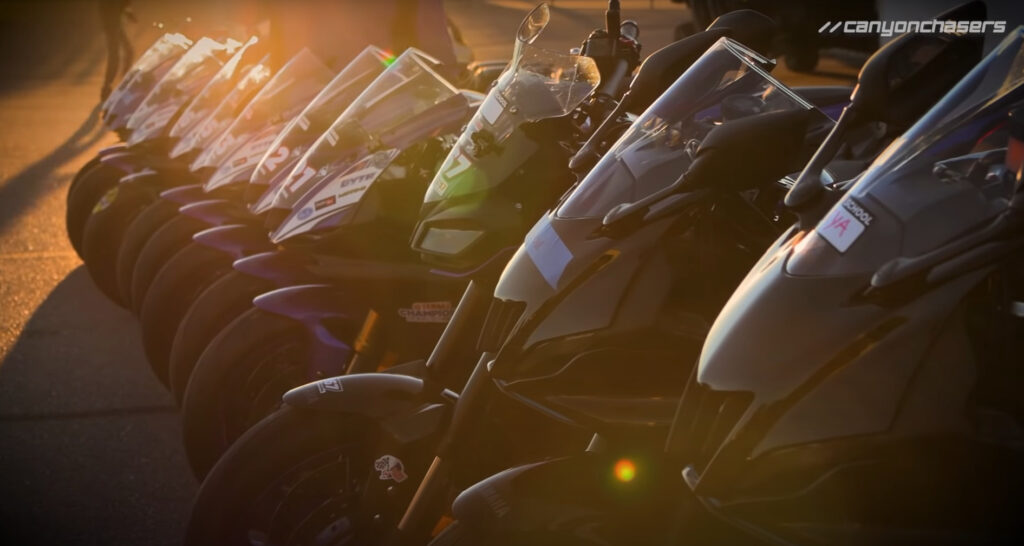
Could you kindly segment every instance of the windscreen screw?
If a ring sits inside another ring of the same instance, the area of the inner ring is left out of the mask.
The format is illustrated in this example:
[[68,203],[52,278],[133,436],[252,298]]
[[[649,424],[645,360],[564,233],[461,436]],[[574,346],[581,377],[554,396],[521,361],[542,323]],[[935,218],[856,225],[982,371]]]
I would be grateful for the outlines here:
[[509,112],[514,115],[518,113],[519,110],[518,107],[513,105],[509,107]]
[[382,516],[380,513],[373,515],[373,519],[374,523],[380,523],[382,520]]
[[395,490],[394,486],[389,486],[386,491],[389,496],[393,496],[395,494]]

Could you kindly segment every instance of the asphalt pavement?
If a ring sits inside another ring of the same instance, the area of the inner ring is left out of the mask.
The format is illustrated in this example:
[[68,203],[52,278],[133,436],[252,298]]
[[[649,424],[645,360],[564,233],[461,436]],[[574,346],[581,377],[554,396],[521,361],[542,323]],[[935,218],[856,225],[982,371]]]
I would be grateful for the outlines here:
[[[150,373],[139,344],[138,327],[130,314],[101,296],[67,241],[63,224],[66,189],[76,170],[114,137],[104,131],[95,111],[105,56],[92,2],[62,1],[0,3],[0,543],[24,545],[177,545],[197,485],[188,471],[180,445],[178,417],[171,398]],[[479,59],[508,57],[514,30],[532,1],[451,1],[448,10]],[[160,31],[153,23],[181,24],[188,19],[211,19],[208,5],[198,2],[167,2],[135,1],[140,23],[129,28],[137,49],[148,45]],[[556,0],[549,35],[560,48],[574,46],[602,22],[601,1]],[[670,42],[673,27],[689,15],[675,3],[642,1],[625,1],[626,16],[639,21],[646,53]],[[798,83],[832,83],[835,77],[803,75]],[[853,70],[842,66],[836,69],[847,77]]]

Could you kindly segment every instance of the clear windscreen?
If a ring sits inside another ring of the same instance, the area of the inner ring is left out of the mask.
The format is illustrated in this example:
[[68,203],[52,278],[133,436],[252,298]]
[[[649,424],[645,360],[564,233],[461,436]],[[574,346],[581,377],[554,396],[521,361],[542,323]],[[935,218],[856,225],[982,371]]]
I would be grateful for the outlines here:
[[[635,202],[669,186],[687,171],[702,141],[713,128],[751,115],[790,110],[814,110],[814,107],[768,74],[771,62],[734,41],[723,38],[708,50],[656,101],[633,123],[558,209],[558,217],[602,217],[619,204]],[[823,126],[832,124],[826,115],[819,113],[818,124]],[[756,161],[756,158],[736,158],[741,161]]]
[[243,75],[209,116],[197,124],[193,130],[183,135],[171,150],[170,157],[174,158],[194,150],[204,150],[226,131],[248,101],[270,80],[273,73],[269,65],[269,55],[265,55],[258,63],[251,66],[242,68]]
[[840,275],[872,272],[890,259],[922,255],[964,235],[1006,209],[1016,175],[1004,167],[1008,140],[1007,115],[1011,109],[1024,105],[1024,26],[1017,28],[905,134],[891,144],[873,163],[846,195],[795,248],[787,269],[796,275]]
[[158,136],[172,118],[186,102],[196,97],[201,89],[210,81],[223,65],[224,57],[238,46],[237,42],[221,43],[208,38],[200,38],[174,65],[146,97],[128,120],[127,127],[133,131],[127,143],[131,144]]
[[186,53],[193,42],[182,34],[174,33],[164,35],[144,52],[123,77],[121,81],[104,103],[101,112],[108,124],[115,128],[125,126],[129,117],[150,91],[171,68],[176,60]]
[[352,102],[394,61],[394,57],[382,49],[374,46],[369,46],[353,59],[279,134],[260,161],[251,178],[252,184],[269,185],[274,177],[297,161],[310,147],[319,135],[324,133]]
[[388,145],[381,141],[381,136],[420,114],[443,102],[459,97],[459,91],[432,69],[433,59],[418,50],[410,49],[404,52],[362,92],[300,160],[275,194],[268,208],[289,208],[323,176],[347,165],[370,151]]
[[195,129],[210,115],[232,90],[243,72],[247,69],[263,55],[265,49],[256,37],[252,37],[235,52],[228,61],[224,64],[199,93],[188,105],[169,130],[168,135],[173,138],[180,138]]
[[542,5],[525,20],[515,45],[513,59],[497,81],[438,171],[427,191],[424,201],[431,202],[454,196],[475,192],[500,183],[506,175],[503,169],[490,169],[488,162],[477,161],[491,150],[500,149],[520,125],[527,122],[563,116],[573,111],[600,83],[600,75],[592,58],[549,50],[534,45],[548,21],[546,6]]
[[[308,49],[303,49],[284,65],[279,72],[270,79],[217,139],[203,150],[190,167],[194,170],[206,167],[219,167],[234,152],[254,138],[267,139],[264,145],[269,146],[285,122],[296,116],[301,110],[333,77],[334,73]],[[274,126],[273,134],[267,131]]]

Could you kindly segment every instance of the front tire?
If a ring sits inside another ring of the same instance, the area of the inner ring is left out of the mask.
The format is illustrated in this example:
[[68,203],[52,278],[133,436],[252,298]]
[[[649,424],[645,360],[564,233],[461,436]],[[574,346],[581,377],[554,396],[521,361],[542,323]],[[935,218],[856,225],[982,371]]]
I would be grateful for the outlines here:
[[373,454],[379,440],[378,430],[369,422],[353,416],[330,414],[284,407],[248,431],[213,468],[200,487],[187,527],[184,545],[189,546],[241,546],[258,544],[268,546],[327,544],[369,545],[378,542],[380,525],[374,527],[370,514],[382,512],[359,506],[360,497],[373,473]]
[[93,209],[106,192],[117,185],[120,179],[125,173],[119,169],[99,162],[99,158],[95,158],[80,169],[68,190],[65,219],[68,238],[79,257],[83,257],[83,237],[86,224]]
[[278,286],[272,282],[236,271],[232,271],[211,285],[199,295],[189,308],[179,325],[172,344],[169,362],[169,377],[171,390],[180,406],[182,402],[187,385],[194,368],[202,354],[219,332],[226,328],[230,323],[252,307],[252,300],[259,295],[270,291]]
[[179,251],[161,268],[146,293],[139,314],[143,346],[148,360],[154,372],[164,385],[169,385],[168,365],[171,345],[178,327],[191,304],[205,288],[231,271],[232,256],[215,249],[193,242]]
[[140,302],[133,302],[131,293],[132,277],[134,269],[142,250],[152,235],[161,227],[177,215],[179,206],[175,203],[162,199],[158,199],[142,211],[128,227],[124,235],[117,257],[116,275],[119,292],[123,301],[129,304],[133,310],[138,308]]
[[98,288],[109,298],[123,308],[128,303],[122,299],[117,284],[117,256],[124,234],[131,223],[146,205],[152,201],[152,196],[144,190],[129,187],[115,186],[106,192],[95,206],[86,223],[82,240],[83,258],[90,276]]
[[141,313],[141,309],[146,297],[147,292],[154,279],[167,262],[181,250],[192,242],[192,236],[196,233],[211,226],[205,222],[182,214],[178,214],[163,225],[148,239],[140,252],[131,276],[131,300],[133,304],[133,310],[137,315]]
[[191,467],[197,477],[203,477],[223,454],[248,428],[277,409],[282,395],[290,389],[308,382],[306,371],[310,355],[307,333],[300,323],[282,316],[253,308],[241,315],[217,335],[202,354],[193,370],[183,397],[181,412],[184,447]]

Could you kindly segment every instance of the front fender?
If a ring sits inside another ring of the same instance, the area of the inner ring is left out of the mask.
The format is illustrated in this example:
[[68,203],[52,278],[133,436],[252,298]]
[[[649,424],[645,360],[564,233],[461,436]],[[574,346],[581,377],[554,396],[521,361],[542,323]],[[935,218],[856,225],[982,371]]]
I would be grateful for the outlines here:
[[275,290],[259,296],[253,300],[255,306],[265,311],[283,315],[303,322],[314,321],[337,317],[353,317],[362,319],[367,302],[355,296],[350,292],[329,284],[313,284],[311,285],[291,286]]
[[209,199],[209,195],[204,190],[202,184],[190,184],[188,185],[176,187],[165,190],[160,193],[160,198],[182,206]]
[[226,199],[207,199],[182,206],[179,210],[182,214],[195,218],[214,226],[219,226],[229,224],[250,224],[259,221],[248,212],[246,208],[233,201]]
[[396,440],[403,444],[411,443],[441,431],[448,423],[456,397],[426,392],[423,379],[417,377],[386,373],[369,373],[327,378],[292,389],[283,396],[282,402],[286,405],[299,409],[359,415],[376,422]]
[[235,260],[260,252],[265,252],[273,250],[274,246],[268,241],[265,230],[256,226],[239,224],[230,224],[210,228],[196,233],[193,237],[194,241],[204,246],[222,251],[231,256]]
[[[516,467],[491,476],[463,491],[452,504],[452,513],[460,522],[486,536],[504,536],[508,533],[542,534],[548,537],[569,535],[580,537],[587,535],[597,543],[648,543],[636,540],[637,529],[648,529],[654,537],[658,535],[659,520],[669,520],[677,498],[683,495],[685,487],[671,478],[679,476],[657,455],[625,459],[606,453],[582,452],[577,455]],[[616,478],[616,463],[627,461],[635,465],[635,472],[628,481]]]
[[159,189],[167,185],[167,177],[162,173],[150,168],[146,167],[126,175],[120,178],[119,183],[126,186],[132,186],[138,188],[146,187]]
[[119,142],[107,147],[101,149],[97,152],[97,156],[101,158],[108,155],[124,152],[128,148],[127,144],[123,142]]
[[250,276],[271,281],[281,287],[294,285],[309,284],[323,282],[324,278],[310,271],[310,267],[315,265],[315,261],[306,253],[287,249],[278,249],[272,251],[259,253],[236,260],[233,265],[235,270]]
[[306,328],[312,341],[309,379],[344,373],[353,354],[353,347],[343,337],[351,337],[351,333],[356,331],[365,319],[369,309],[368,304],[350,292],[343,291],[332,285],[304,285],[282,288],[260,295],[253,300],[254,306],[264,311],[287,317],[299,322]]
[[142,170],[145,166],[140,156],[127,150],[112,152],[100,157],[100,162],[105,165],[113,167],[127,174],[130,174]]

